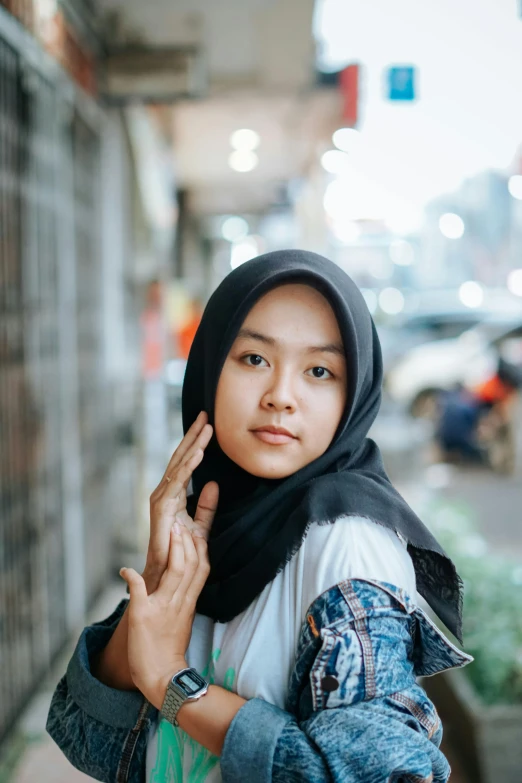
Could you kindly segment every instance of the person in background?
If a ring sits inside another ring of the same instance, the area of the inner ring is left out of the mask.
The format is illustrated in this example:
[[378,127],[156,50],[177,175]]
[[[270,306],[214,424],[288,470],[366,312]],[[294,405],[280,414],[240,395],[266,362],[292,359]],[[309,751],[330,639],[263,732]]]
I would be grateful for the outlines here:
[[519,368],[499,358],[495,374],[471,390],[459,385],[450,391],[442,393],[439,399],[439,415],[435,435],[435,439],[445,456],[454,455],[474,464],[490,464],[488,452],[488,443],[492,441],[494,435],[503,428],[507,439],[511,424],[511,410],[522,382],[522,374]]

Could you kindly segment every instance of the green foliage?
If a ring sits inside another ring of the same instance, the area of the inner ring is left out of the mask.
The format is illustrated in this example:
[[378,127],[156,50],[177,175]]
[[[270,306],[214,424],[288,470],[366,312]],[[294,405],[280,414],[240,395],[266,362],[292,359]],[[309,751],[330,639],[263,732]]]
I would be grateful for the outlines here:
[[465,589],[464,608],[464,620],[465,650],[475,657],[474,662],[464,670],[474,685],[482,701],[486,704],[522,704],[522,565],[491,553],[485,540],[475,529],[468,508],[439,503],[432,505],[428,515],[430,527],[453,560],[464,582]]

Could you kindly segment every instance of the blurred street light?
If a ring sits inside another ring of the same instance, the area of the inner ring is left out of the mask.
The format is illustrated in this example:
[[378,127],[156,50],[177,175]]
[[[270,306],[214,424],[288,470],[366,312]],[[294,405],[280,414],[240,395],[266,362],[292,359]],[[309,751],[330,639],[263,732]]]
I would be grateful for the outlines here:
[[465,230],[465,226],[464,222],[460,216],[454,213],[447,213],[442,215],[439,221],[439,227],[441,232],[446,238],[453,239],[458,239],[462,237]]
[[460,286],[459,291],[459,297],[463,305],[470,308],[478,308],[483,304],[484,298],[484,292],[482,287],[477,281],[467,281]]
[[509,178],[508,184],[508,188],[510,193],[514,198],[518,200],[522,200],[522,175],[514,175]]
[[332,140],[337,149],[345,153],[351,152],[360,140],[360,132],[352,128],[340,128],[333,133]]
[[257,239],[253,236],[248,236],[237,242],[232,242],[231,251],[230,265],[232,269],[235,269],[241,265],[257,256],[259,251],[259,245]]
[[237,129],[230,137],[230,144],[234,149],[242,151],[249,151],[251,152],[259,147],[260,141],[260,137],[258,133],[250,129]]
[[414,253],[413,248],[410,243],[404,240],[396,240],[390,244],[390,256],[395,265],[402,266],[409,266],[413,264],[414,258]]
[[[323,201],[324,208],[329,217],[334,220],[382,220],[386,210],[388,194],[384,192],[372,182],[358,176],[356,172],[348,178],[344,177],[335,179],[327,185]],[[339,156],[345,154],[338,152]]]
[[404,308],[405,302],[403,294],[397,289],[392,287],[389,287],[382,290],[379,295],[379,304],[384,313],[391,315],[395,315],[400,313]]
[[345,152],[341,152],[340,150],[329,150],[323,154],[321,158],[321,166],[328,172],[334,174],[338,174],[346,168],[349,162],[349,159]]
[[387,227],[395,234],[400,235],[406,235],[418,231],[422,221],[422,212],[411,204],[397,202],[389,207],[385,222]]
[[231,168],[236,171],[244,173],[252,171],[257,166],[259,161],[256,153],[249,150],[236,150],[229,155],[228,162]]
[[230,242],[234,242],[243,239],[248,235],[249,227],[246,220],[238,216],[232,216],[226,218],[223,222],[221,228],[221,232],[224,239]]
[[508,276],[507,285],[509,290],[514,294],[522,297],[522,269],[516,269],[512,270]]
[[356,241],[360,237],[361,233],[360,227],[355,222],[347,220],[335,220],[332,224],[331,228],[334,235],[341,243],[349,244]]

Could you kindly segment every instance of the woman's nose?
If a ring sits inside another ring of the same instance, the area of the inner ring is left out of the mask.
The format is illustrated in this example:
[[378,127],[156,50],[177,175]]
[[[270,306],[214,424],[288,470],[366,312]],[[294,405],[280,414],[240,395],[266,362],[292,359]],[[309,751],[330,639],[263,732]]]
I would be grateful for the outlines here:
[[269,409],[293,411],[296,407],[296,401],[291,382],[288,377],[281,375],[272,378],[272,382],[264,393],[262,400],[262,404]]

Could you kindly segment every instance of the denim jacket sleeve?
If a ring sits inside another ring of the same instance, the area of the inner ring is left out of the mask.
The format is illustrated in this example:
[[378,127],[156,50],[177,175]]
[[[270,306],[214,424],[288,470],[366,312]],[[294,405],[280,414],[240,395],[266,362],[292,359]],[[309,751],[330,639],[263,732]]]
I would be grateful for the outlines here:
[[148,735],[151,722],[155,720],[157,712],[138,691],[120,691],[105,686],[91,674],[90,659],[107,645],[125,610],[128,601],[123,600],[109,618],[84,629],[65,675],[59,683],[53,696],[46,726],[48,732],[74,766],[97,780],[109,783],[145,783],[145,761]]
[[472,659],[453,646],[402,590],[388,584],[354,579],[339,584],[324,593],[310,607],[300,637],[285,711],[258,699],[252,699],[237,713],[226,736],[221,761],[223,780],[227,783],[243,782],[247,769],[249,783],[304,783],[312,780],[316,783],[388,783],[393,780],[410,780],[419,783],[447,783],[450,768],[439,748],[443,730],[435,708],[417,682],[416,677],[431,675],[448,668],[464,666]]

